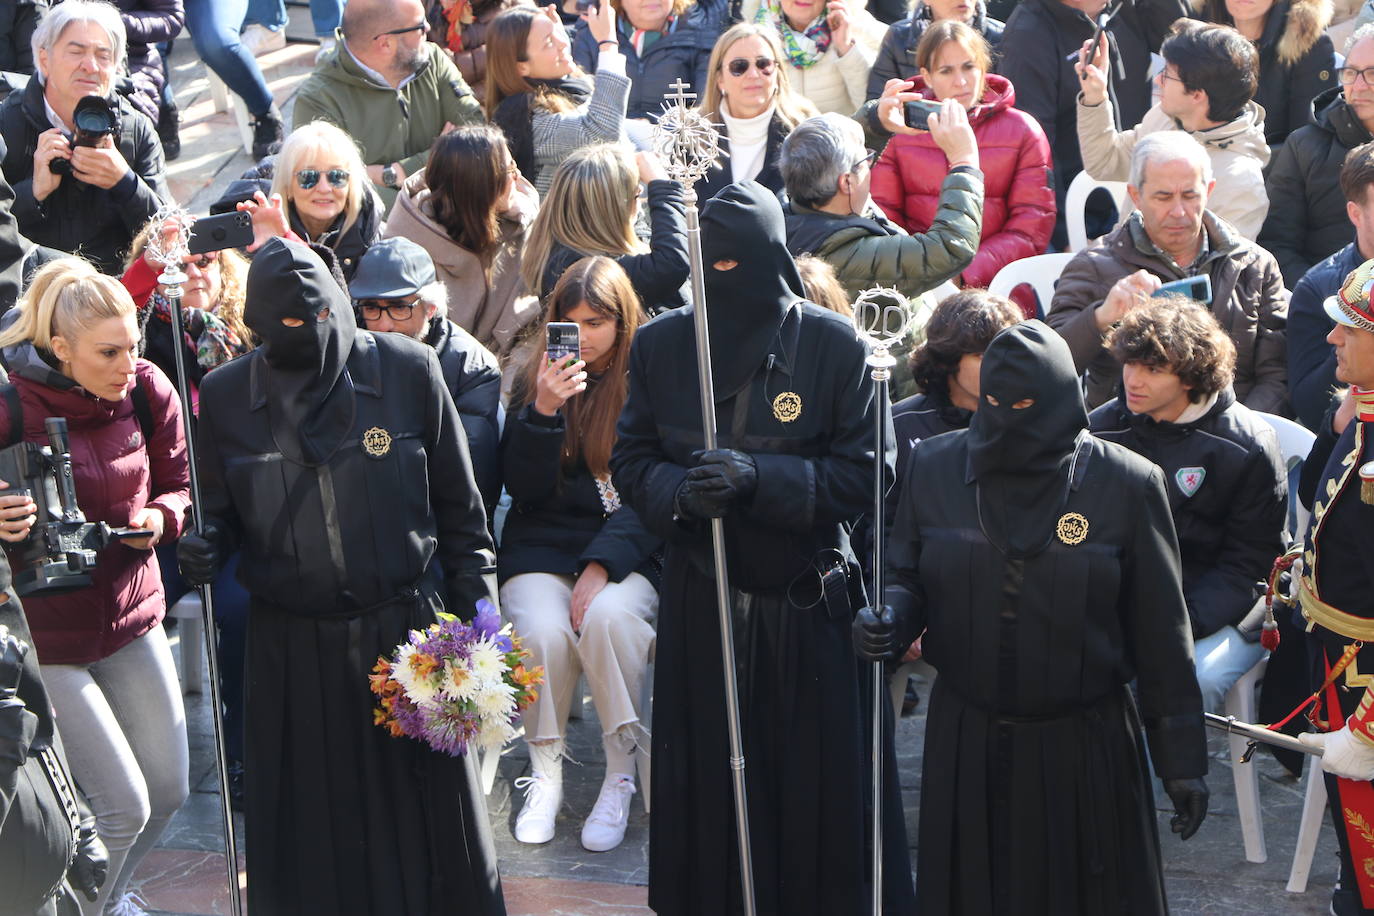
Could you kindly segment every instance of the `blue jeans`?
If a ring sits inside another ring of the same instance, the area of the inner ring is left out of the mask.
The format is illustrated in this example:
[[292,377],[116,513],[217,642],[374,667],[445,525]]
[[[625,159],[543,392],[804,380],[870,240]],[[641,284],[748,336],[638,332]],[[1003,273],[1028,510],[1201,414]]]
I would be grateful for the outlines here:
[[310,9],[315,35],[320,38],[332,37],[341,22],[342,12],[348,0],[310,0]]
[[1234,626],[1228,626],[1195,642],[1195,661],[1197,677],[1201,689],[1204,711],[1220,713],[1227,693],[1237,680],[1259,661],[1266,651],[1260,643],[1247,641]]
[[246,23],[255,23],[275,31],[285,28],[288,22],[288,17],[284,0],[248,0],[248,6],[244,21]]
[[250,0],[185,0],[186,20],[197,53],[223,81],[229,89],[242,98],[251,114],[261,116],[272,107],[273,98],[254,56],[240,44],[239,34],[249,8]]

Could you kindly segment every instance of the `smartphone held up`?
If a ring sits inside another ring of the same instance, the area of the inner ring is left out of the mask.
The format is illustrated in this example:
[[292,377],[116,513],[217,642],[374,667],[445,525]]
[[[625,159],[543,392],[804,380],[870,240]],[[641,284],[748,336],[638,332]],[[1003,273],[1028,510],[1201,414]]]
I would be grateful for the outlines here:
[[569,367],[580,359],[580,326],[575,322],[548,322],[546,329],[546,351],[550,363]]

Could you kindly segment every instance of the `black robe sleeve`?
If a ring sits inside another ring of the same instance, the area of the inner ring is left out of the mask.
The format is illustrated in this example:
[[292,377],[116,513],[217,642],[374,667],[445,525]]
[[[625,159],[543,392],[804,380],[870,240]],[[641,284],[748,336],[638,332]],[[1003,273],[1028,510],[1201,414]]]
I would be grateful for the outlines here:
[[921,584],[919,570],[921,547],[919,523],[916,518],[915,503],[921,491],[920,483],[924,476],[919,459],[920,451],[915,451],[908,465],[900,492],[902,494],[888,540],[883,603],[893,609],[898,626],[897,643],[900,649],[893,657],[900,657],[926,627],[926,594]]
[[1122,628],[1137,675],[1140,709],[1156,774],[1160,779],[1201,777],[1207,773],[1206,743],[1201,696],[1196,677],[1190,624],[1182,593],[1180,564],[1175,531],[1160,470],[1152,468],[1137,498],[1131,501],[1135,532],[1123,562],[1119,601]]
[[431,507],[434,514],[438,542],[437,555],[445,577],[447,611],[469,620],[476,612],[476,602],[483,598],[497,604],[495,557],[481,496],[475,481],[465,434],[452,398],[445,385],[437,357],[430,349],[426,354],[429,387],[425,413],[425,443]]
[[[225,466],[219,450],[219,437],[215,431],[216,420],[222,409],[215,406],[218,384],[227,381],[228,375],[206,375],[201,394],[201,409],[197,417],[195,436],[197,447],[196,463],[199,476],[201,502],[199,518],[191,521],[198,522],[202,531],[208,525],[213,525],[220,533],[218,544],[222,561],[242,544],[243,529],[227,483]],[[248,372],[241,372],[242,381],[247,382]],[[253,356],[244,358],[245,364],[259,357]]]

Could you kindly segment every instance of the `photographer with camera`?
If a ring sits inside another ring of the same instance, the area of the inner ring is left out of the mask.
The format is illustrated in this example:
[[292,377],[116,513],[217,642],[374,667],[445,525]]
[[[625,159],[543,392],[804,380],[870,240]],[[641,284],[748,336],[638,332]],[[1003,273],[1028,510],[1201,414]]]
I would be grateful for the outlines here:
[[117,9],[103,0],[68,0],[50,10],[32,36],[38,75],[20,92],[12,93],[0,106],[0,134],[7,149],[2,169],[15,191],[14,215],[24,236],[41,245],[88,258],[107,274],[122,271],[121,256],[137,233],[171,195],[165,182],[163,150],[150,121],[113,90],[125,53],[125,30]]
[[[102,275],[80,258],[61,258],[40,269],[18,306],[0,320],[0,355],[10,370],[12,387],[0,399],[0,431],[10,431],[5,441],[47,443],[46,418],[65,418],[70,432],[70,463],[77,502],[91,520],[146,531],[148,535],[99,549],[86,587],[29,594],[25,599],[47,693],[60,723],[71,772],[92,803],[98,834],[110,852],[110,880],[86,913],[95,914],[121,896],[127,881],[187,796],[189,765],[184,713],[176,672],[161,621],[166,612],[155,544],[179,536],[189,503],[187,462],[180,403],[169,379],[153,365],[137,357],[139,337],[134,303],[118,279]],[[0,497],[0,530],[18,581],[31,571],[36,527],[26,544],[14,543],[35,521],[33,504],[14,506],[17,496]]]

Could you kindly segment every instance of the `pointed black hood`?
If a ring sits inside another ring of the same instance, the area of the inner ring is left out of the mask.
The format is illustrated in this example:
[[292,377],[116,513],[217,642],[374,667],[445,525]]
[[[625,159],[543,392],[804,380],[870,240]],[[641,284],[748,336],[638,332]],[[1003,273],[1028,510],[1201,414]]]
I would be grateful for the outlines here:
[[260,338],[259,356],[269,367],[268,402],[274,439],[287,457],[310,465],[326,461],[352,427],[353,407],[351,386],[347,380],[346,363],[358,332],[350,301],[321,257],[303,243],[274,238],[257,251],[250,267],[246,287],[245,324]]
[[[802,280],[786,244],[786,232],[782,209],[775,195],[757,182],[749,181],[729,185],[704,205],[700,215],[703,267],[715,398],[726,399],[747,384],[768,354],[789,307],[805,298]],[[720,260],[736,260],[737,266],[725,272],[712,266]]]

